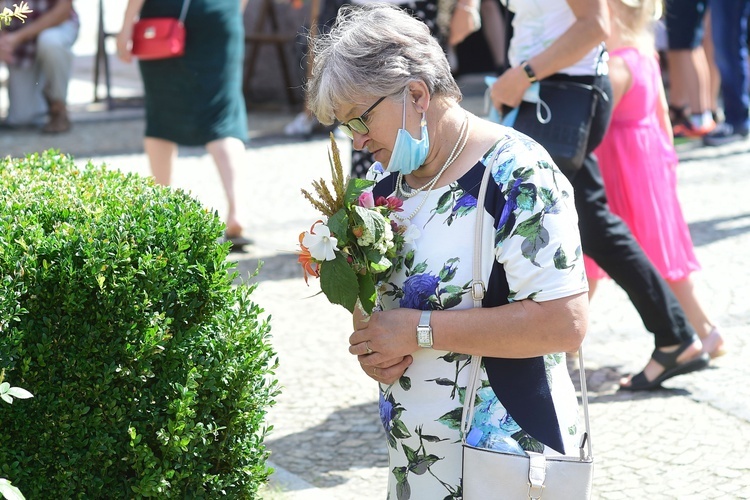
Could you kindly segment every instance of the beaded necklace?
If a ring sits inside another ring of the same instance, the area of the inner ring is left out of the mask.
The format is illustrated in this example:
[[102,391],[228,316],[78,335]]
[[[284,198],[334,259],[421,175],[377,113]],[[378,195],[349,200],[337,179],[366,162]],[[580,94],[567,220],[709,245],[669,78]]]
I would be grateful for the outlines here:
[[433,178],[427,183],[421,187],[412,189],[408,192],[404,191],[405,182],[402,173],[399,173],[396,184],[396,197],[411,198],[420,192],[426,190],[419,205],[407,216],[400,216],[394,212],[394,217],[403,222],[410,220],[419,212],[426,202],[431,192],[441,176],[460,155],[468,142],[469,132],[469,118],[467,112],[465,118],[461,126],[459,133],[459,137],[451,153],[443,166]]

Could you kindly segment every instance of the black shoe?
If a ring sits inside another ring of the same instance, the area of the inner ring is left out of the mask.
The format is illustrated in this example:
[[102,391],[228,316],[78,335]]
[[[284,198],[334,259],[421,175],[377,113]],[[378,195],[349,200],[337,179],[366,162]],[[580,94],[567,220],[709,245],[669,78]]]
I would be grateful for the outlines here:
[[725,122],[716,126],[715,129],[703,137],[703,144],[709,146],[720,146],[743,140],[745,140],[748,136],[748,128],[737,128]]

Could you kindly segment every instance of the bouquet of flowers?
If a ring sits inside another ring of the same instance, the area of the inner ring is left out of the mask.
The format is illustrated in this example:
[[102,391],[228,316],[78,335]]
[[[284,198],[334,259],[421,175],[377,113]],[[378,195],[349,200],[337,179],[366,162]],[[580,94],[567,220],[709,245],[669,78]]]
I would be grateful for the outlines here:
[[392,217],[392,213],[401,211],[402,201],[395,196],[374,198],[372,192],[374,181],[355,178],[344,177],[338,148],[332,134],[329,157],[332,173],[331,190],[323,179],[313,182],[313,190],[317,197],[303,189],[302,194],[325,218],[314,223],[309,231],[302,232],[299,238],[300,248],[298,261],[302,266],[306,283],[309,276],[319,277],[322,291],[331,303],[340,304],[352,313],[357,306],[367,315],[371,314],[377,298],[377,290],[398,266],[400,250],[403,246],[405,226],[399,226]]

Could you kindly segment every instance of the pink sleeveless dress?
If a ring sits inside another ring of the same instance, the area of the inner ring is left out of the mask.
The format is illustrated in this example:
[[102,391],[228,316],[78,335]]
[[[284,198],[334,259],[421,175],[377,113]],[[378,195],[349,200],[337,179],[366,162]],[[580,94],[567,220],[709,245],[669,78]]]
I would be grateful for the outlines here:
[[[599,161],[610,209],[625,221],[649,258],[664,278],[671,282],[687,278],[691,272],[698,270],[700,266],[695,256],[691,237],[683,215],[677,194],[677,155],[669,139],[660,126],[657,115],[657,106],[661,76],[659,65],[655,55],[645,55],[630,46],[611,51],[612,56],[621,57],[630,69],[632,76],[632,86],[624,95],[614,110],[610,126],[602,142],[595,151]],[[585,260],[587,275],[590,279],[601,279],[607,275],[587,256]]]

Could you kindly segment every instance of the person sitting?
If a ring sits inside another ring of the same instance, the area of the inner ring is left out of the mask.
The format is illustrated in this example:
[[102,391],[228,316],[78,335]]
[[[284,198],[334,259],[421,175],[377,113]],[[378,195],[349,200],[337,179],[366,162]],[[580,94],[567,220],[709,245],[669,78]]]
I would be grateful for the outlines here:
[[8,85],[9,108],[5,124],[12,126],[40,125],[48,117],[42,129],[44,133],[59,133],[68,131],[71,127],[66,104],[68,84],[71,77],[73,57],[72,47],[79,33],[79,21],[72,4],[72,0],[28,0],[30,12],[24,23],[14,22],[0,33],[0,62],[7,63],[9,72]]

